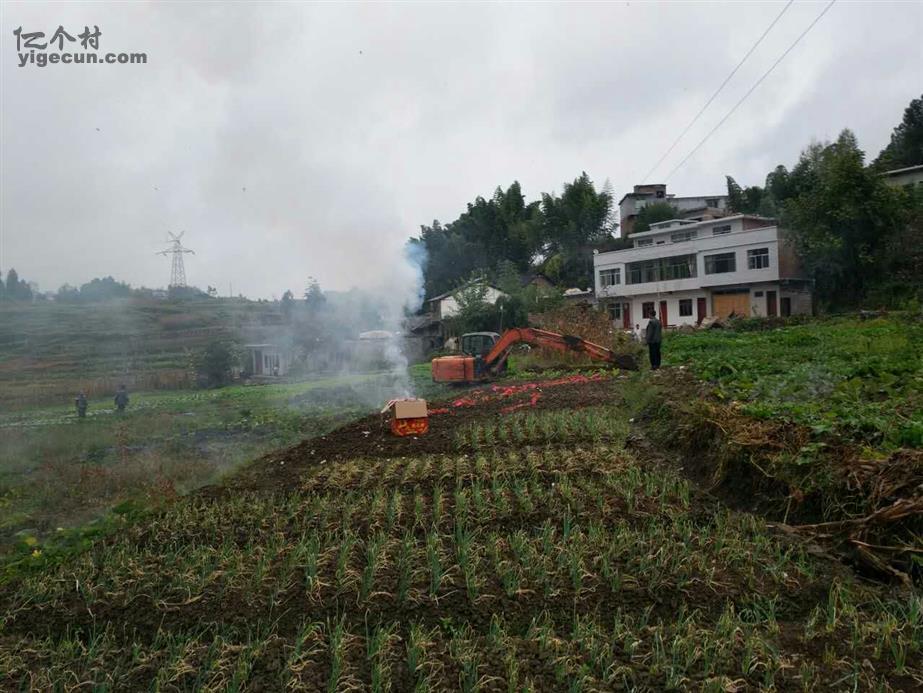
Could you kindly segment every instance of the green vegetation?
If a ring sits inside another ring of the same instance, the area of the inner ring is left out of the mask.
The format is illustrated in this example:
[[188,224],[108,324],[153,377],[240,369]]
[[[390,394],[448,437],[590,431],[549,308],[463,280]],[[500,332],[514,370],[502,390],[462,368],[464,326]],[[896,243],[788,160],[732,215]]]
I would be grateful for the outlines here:
[[749,515],[733,513],[702,497],[674,471],[647,465],[624,449],[626,412],[598,409],[517,414],[499,427],[485,417],[481,431],[493,431],[494,443],[471,454],[425,454],[393,459],[358,456],[301,468],[291,485],[179,501],[161,513],[125,524],[119,533],[79,554],[49,558],[37,543],[28,569],[0,588],[0,667],[13,688],[54,689],[79,681],[90,687],[133,690],[162,687],[183,689],[446,690],[767,689],[911,689],[922,678],[923,606],[919,594],[886,590],[861,582]]
[[124,382],[133,390],[178,389],[192,384],[190,357],[215,339],[226,339],[236,335],[237,331],[283,323],[278,309],[266,304],[233,299],[208,299],[179,302],[135,299],[119,299],[101,303],[28,303],[0,302],[0,405],[5,410],[39,403],[68,402],[82,389],[91,397],[102,397],[114,392],[119,382]]
[[[325,378],[285,385],[237,386],[216,390],[131,393],[131,404],[123,416],[114,412],[111,398],[90,400],[87,419],[79,420],[72,405],[28,409],[0,415],[0,553],[12,547],[10,538],[40,537],[55,533],[58,527],[69,527],[95,518],[111,508],[130,499],[149,506],[215,480],[239,466],[267,452],[328,431],[345,422],[378,409],[391,391],[389,376],[377,374]],[[428,396],[446,391],[431,382],[428,368],[415,368],[411,376],[418,391]]]
[[894,128],[889,143],[878,156],[873,165],[879,170],[896,169],[923,164],[923,95],[919,98],[913,99],[905,110],[901,123]]
[[834,142],[815,142],[806,148],[791,171],[781,164],[766,176],[765,186],[740,187],[732,177],[727,178],[729,207],[736,212],[755,213],[779,218],[794,245],[806,271],[815,283],[815,295],[821,306],[842,309],[868,304],[893,308],[918,307],[923,295],[923,193],[892,187],[881,174],[885,169],[923,164],[923,97],[912,101],[889,144],[874,163],[865,166],[865,156],[854,134],[846,128]]
[[677,208],[667,202],[655,202],[645,206],[638,212],[633,229],[633,234],[650,230],[650,224],[678,218],[680,214]]
[[833,436],[884,451],[898,447],[923,447],[923,323],[915,316],[900,315],[872,320],[832,319],[754,331],[716,330],[692,333],[668,333],[664,353],[668,365],[688,364],[696,376],[716,384],[716,394],[723,399],[739,401],[743,413],[759,419],[787,420],[809,427],[818,437]]
[[593,266],[592,247],[611,238],[615,201],[610,189],[597,190],[585,171],[581,176],[563,186],[561,193],[542,193],[540,201],[527,202],[519,183],[514,181],[506,191],[499,187],[489,199],[479,197],[453,222],[443,225],[437,220],[429,226],[422,226],[420,236],[410,240],[410,252],[425,251],[424,283],[427,296],[431,297],[456,288],[474,273],[482,274],[495,271],[499,262],[509,262],[519,273],[537,269],[558,285],[584,287],[592,284]]

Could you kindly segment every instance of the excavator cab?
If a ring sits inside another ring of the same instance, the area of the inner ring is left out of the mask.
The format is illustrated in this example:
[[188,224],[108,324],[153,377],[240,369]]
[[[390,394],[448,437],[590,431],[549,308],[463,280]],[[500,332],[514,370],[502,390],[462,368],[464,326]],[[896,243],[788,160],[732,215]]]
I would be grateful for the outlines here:
[[460,354],[434,359],[432,363],[432,377],[435,382],[464,383],[479,381],[485,377],[485,358],[491,351],[500,339],[500,334],[492,332],[476,332],[463,334],[460,340]]
[[461,338],[461,352],[469,356],[482,357],[486,356],[501,337],[498,333],[490,332],[476,332],[464,334]]

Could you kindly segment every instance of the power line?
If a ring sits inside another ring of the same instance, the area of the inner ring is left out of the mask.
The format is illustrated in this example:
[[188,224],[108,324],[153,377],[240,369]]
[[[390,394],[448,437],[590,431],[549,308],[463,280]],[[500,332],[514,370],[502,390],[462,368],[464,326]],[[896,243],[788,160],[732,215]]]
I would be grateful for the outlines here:
[[738,63],[685,128],[673,142],[660,158],[643,177],[640,182],[645,183],[650,175],[655,171],[698,120],[737,72],[794,2],[794,0],[790,0]]
[[665,181],[672,177],[706,142],[731,116],[782,61],[832,7],[837,0],[831,0],[821,12],[755,83],[751,87],[744,95],[676,167],[675,166],[665,178]]

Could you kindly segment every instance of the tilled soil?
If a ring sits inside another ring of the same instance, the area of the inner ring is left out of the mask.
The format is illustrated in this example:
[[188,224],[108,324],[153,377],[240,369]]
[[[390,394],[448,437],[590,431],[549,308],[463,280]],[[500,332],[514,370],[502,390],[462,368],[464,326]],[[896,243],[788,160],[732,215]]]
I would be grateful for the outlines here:
[[297,445],[270,454],[250,466],[222,487],[208,487],[200,491],[207,496],[224,494],[230,487],[236,490],[276,490],[292,484],[307,468],[350,458],[395,458],[465,451],[464,447],[456,442],[456,432],[464,425],[494,417],[502,417],[518,411],[574,410],[589,407],[618,403],[621,399],[618,386],[626,376],[612,376],[597,373],[572,375],[546,380],[486,385],[445,400],[429,402],[429,430],[425,435],[400,437],[391,434],[386,416],[371,415],[319,437],[308,439]]

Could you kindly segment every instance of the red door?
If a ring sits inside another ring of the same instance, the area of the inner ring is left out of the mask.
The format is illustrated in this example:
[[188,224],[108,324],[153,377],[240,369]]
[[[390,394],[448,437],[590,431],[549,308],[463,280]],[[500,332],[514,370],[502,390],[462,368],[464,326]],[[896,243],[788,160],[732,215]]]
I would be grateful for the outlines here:
[[624,303],[622,307],[623,329],[631,329],[632,327],[631,323],[630,308],[630,303]]
[[777,295],[776,291],[767,291],[766,294],[767,316],[773,317],[777,315]]
[[661,300],[659,305],[660,319],[663,326],[667,326],[668,322],[667,301]]
[[700,324],[705,318],[707,313],[707,309],[706,298],[700,296],[697,300],[697,324]]

